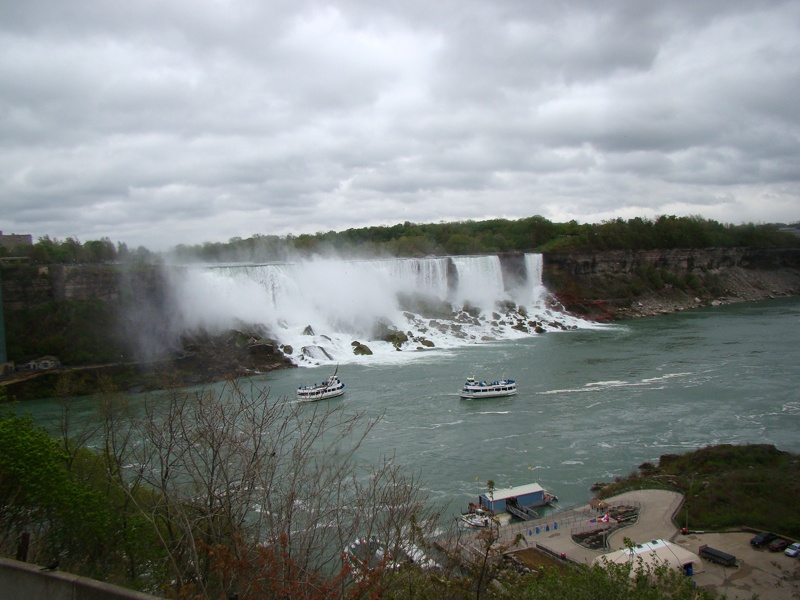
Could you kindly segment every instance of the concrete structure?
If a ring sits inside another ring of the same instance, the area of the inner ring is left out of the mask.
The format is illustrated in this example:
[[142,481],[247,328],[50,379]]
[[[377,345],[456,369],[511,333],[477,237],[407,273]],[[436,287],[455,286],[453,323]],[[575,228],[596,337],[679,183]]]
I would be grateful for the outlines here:
[[800,596],[800,560],[764,549],[753,549],[748,542],[756,532],[752,530],[719,533],[690,531],[683,536],[673,519],[684,499],[681,493],[663,490],[635,490],[605,500],[610,506],[635,502],[640,506],[639,518],[631,525],[619,528],[608,536],[608,549],[603,551],[592,550],[575,543],[570,532],[598,516],[597,507],[588,503],[555,512],[535,521],[518,522],[500,527],[499,543],[511,545],[520,534],[522,539],[511,551],[534,548],[573,563],[588,565],[598,556],[625,547],[625,538],[638,542],[657,539],[670,540],[674,546],[682,547],[699,556],[700,548],[707,545],[737,557],[736,566],[726,566],[705,561],[701,572],[695,570],[693,578],[698,587],[715,594],[726,594],[730,600],[751,600],[755,593],[762,600],[781,600]]
[[592,561],[592,565],[608,563],[626,564],[631,563],[634,568],[633,576],[639,563],[648,568],[654,568],[662,564],[666,564],[674,568],[683,570],[686,575],[691,576],[695,573],[703,571],[703,564],[698,555],[682,547],[662,539],[658,539],[641,543],[599,556]]
[[0,598],[7,599],[48,600],[157,600],[156,596],[149,595],[106,583],[58,571],[47,571],[35,565],[8,559],[0,558]]
[[47,355],[33,360],[25,364],[25,368],[31,370],[47,370],[60,367],[61,365],[60,361],[57,356]]

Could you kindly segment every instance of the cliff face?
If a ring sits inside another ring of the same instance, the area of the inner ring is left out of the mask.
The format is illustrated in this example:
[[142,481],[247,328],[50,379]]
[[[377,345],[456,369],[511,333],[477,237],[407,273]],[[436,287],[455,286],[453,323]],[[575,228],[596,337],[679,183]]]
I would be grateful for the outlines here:
[[544,258],[544,282],[568,310],[594,318],[606,320],[645,316],[700,306],[800,294],[800,249],[773,249],[714,248],[635,251],[611,251],[588,254],[546,254]]
[[[9,358],[18,362],[52,353],[73,364],[114,359],[149,359],[176,345],[180,331],[180,311],[166,282],[167,271],[160,267],[126,267],[118,265],[57,265],[49,266],[17,265],[2,267],[2,292]],[[545,254],[543,264],[544,283],[569,312],[601,320],[625,319],[706,305],[787,295],[800,295],[800,249],[716,249],[694,250],[615,251],[581,254]],[[525,259],[519,254],[501,256],[506,285],[513,288],[525,279]]]
[[115,301],[134,295],[141,290],[156,292],[161,286],[159,271],[156,267],[147,267],[127,268],[114,265],[49,265],[43,266],[15,265],[10,267],[4,267],[2,271],[3,295],[5,310],[13,312],[30,309],[49,302],[92,300]]
[[148,328],[158,330],[163,321],[159,316],[169,304],[162,271],[156,267],[126,267],[118,265],[12,265],[1,268],[3,309],[9,360],[21,362],[47,354],[58,355],[65,364],[84,364],[88,362],[104,362],[140,354],[137,341]]
[[713,248],[709,249],[683,249],[627,251],[611,251],[589,254],[545,254],[546,273],[552,277],[567,274],[574,276],[631,273],[643,267],[651,267],[681,273],[689,271],[698,272],[705,272],[735,267],[758,269],[800,268],[800,249],[756,249],[734,248]]
[[47,371],[9,373],[0,381],[9,399],[18,400],[56,396],[67,391],[80,395],[92,394],[111,380],[121,389],[157,389],[169,384],[200,384],[259,371],[292,366],[288,358],[260,340],[258,332],[230,331],[216,337],[197,335],[189,342],[180,338],[174,321],[179,313],[166,279],[168,272],[159,267],[128,267],[117,265],[44,266],[15,265],[2,267],[3,309],[9,360],[20,365],[38,356],[55,355],[60,359],[63,368]]

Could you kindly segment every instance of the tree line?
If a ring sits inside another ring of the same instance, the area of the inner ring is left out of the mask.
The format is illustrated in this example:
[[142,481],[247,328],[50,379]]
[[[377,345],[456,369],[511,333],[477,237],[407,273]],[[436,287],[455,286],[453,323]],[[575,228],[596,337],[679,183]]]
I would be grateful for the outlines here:
[[574,220],[564,223],[554,223],[539,215],[515,220],[501,219],[421,224],[407,222],[390,226],[378,226],[287,236],[256,234],[248,238],[235,237],[225,242],[206,242],[194,245],[178,245],[162,255],[141,247],[131,251],[124,242],[115,244],[108,238],[83,242],[73,237],[62,240],[43,236],[34,245],[0,250],[0,256],[25,257],[35,263],[78,263],[155,262],[165,258],[180,262],[222,262],[281,261],[318,254],[331,253],[347,256],[385,256],[408,257],[481,254],[511,252],[576,252],[622,250],[728,247],[773,248],[800,246],[800,225],[766,224],[726,224],[696,216],[681,217],[665,215],[652,219],[638,217],[625,220],[620,218],[593,224],[580,224]]
[[661,216],[655,219],[640,218],[611,220],[596,224],[580,224],[576,221],[554,223],[538,215],[517,220],[497,219],[491,220],[416,224],[408,222],[391,226],[377,226],[284,237],[256,235],[247,239],[233,238],[226,243],[207,243],[191,246],[180,245],[173,249],[172,256],[180,260],[224,261],[281,260],[298,255],[305,256],[330,252],[348,256],[377,256],[417,257],[433,255],[459,255],[516,252],[571,252],[617,250],[727,247],[754,247],[767,248],[800,246],[800,238],[791,232],[792,228],[781,224],[754,224],[730,225],[696,216],[689,217]]
[[147,263],[157,261],[157,255],[143,246],[132,250],[123,242],[114,243],[107,237],[96,240],[81,242],[77,237],[71,236],[63,240],[47,235],[38,238],[37,242],[31,245],[20,245],[10,248],[0,247],[0,258],[22,258],[38,264],[104,264],[124,262]]

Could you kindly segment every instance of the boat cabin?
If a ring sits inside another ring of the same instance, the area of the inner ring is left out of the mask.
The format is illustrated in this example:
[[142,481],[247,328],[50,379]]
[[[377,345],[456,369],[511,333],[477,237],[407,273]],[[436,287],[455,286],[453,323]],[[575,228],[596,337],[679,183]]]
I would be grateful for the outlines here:
[[506,511],[506,504],[507,502],[524,507],[532,507],[543,506],[548,503],[545,490],[537,483],[530,484],[504,489],[496,489],[490,494],[489,492],[479,495],[479,504],[481,508],[497,513]]

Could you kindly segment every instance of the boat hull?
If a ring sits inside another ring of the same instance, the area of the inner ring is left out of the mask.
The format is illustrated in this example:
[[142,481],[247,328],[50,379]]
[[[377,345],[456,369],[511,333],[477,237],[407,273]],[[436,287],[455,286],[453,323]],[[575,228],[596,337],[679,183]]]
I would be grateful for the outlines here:
[[512,390],[482,391],[476,391],[462,390],[459,396],[463,399],[475,399],[492,398],[513,396],[517,394],[516,388]]

